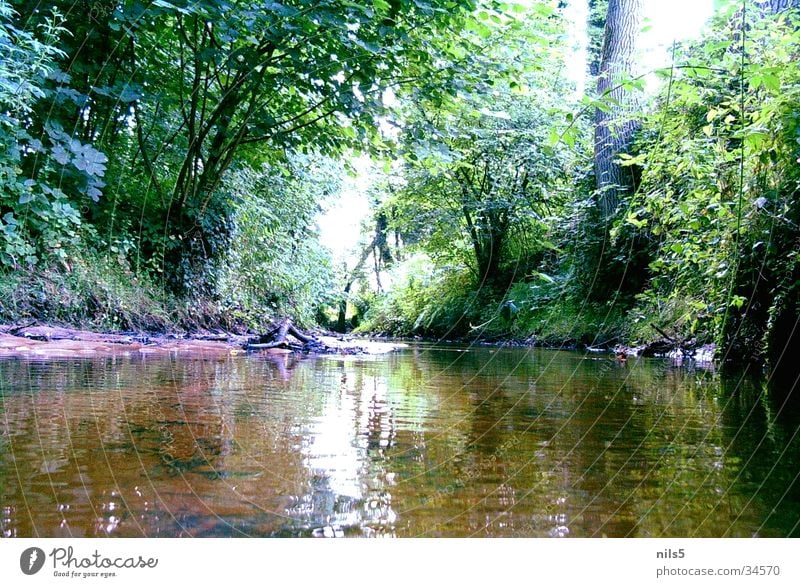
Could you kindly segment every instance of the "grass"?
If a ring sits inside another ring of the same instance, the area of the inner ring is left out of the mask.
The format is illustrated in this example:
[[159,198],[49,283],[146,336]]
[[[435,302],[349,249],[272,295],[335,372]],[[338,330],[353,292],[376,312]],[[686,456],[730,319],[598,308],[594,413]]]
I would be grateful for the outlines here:
[[69,263],[54,263],[44,267],[21,270],[0,269],[0,322],[8,323],[34,320],[47,323],[68,325],[84,328],[119,331],[123,330],[162,331],[174,325],[187,325],[192,321],[189,312],[178,300],[150,281],[134,274],[115,259],[89,253],[70,258]]

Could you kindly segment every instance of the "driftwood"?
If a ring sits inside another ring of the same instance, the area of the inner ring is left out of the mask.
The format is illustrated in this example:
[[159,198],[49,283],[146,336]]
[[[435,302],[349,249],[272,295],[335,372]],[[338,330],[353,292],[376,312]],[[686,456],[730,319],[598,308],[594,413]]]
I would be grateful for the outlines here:
[[[276,348],[294,348],[302,351],[304,347],[322,345],[322,342],[317,339],[312,335],[303,332],[294,326],[290,318],[284,318],[277,326],[262,336],[259,343],[252,343],[248,345],[248,349],[257,350],[264,350]],[[302,344],[302,346],[295,345],[286,339],[290,335]]]
[[700,345],[694,337],[688,339],[669,334],[661,328],[651,323],[650,325],[662,338],[645,345],[634,347],[619,345],[613,349],[619,358],[623,358],[627,356],[666,357],[677,360],[689,358],[699,362],[712,362],[716,349],[714,344]]
[[660,334],[668,341],[673,342],[675,342],[675,338],[669,335],[660,328],[654,324],[651,323],[650,326]]
[[109,333],[97,333],[93,332],[53,326],[33,326],[28,324],[5,328],[6,333],[10,335],[40,341],[57,341],[70,340],[101,343],[128,344],[135,342],[141,342],[140,337]]
[[672,336],[651,322],[650,326],[659,334],[663,337],[661,340],[654,341],[646,346],[642,354],[645,356],[657,356],[678,353],[690,357],[697,346],[697,342],[694,338],[688,339]]
[[405,346],[399,343],[390,343],[370,341],[351,341],[339,336],[333,336],[329,334],[322,334],[318,336],[303,331],[296,327],[289,318],[284,318],[258,339],[258,342],[251,343],[246,346],[247,350],[273,352],[291,352],[300,351],[306,353],[346,355],[382,354],[394,351]]

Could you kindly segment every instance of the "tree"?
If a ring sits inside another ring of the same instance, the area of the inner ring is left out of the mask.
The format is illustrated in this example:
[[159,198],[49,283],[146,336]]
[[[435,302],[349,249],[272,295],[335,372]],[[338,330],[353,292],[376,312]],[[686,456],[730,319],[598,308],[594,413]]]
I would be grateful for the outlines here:
[[[332,154],[342,148],[378,144],[376,117],[383,111],[382,93],[385,88],[431,76],[435,67],[426,44],[457,21],[470,2],[441,1],[421,4],[409,1],[376,2],[372,5],[330,0],[326,1],[268,2],[192,2],[155,12],[159,28],[141,26],[145,21],[134,14],[129,26],[142,28],[139,42],[145,47],[153,76],[176,80],[168,95],[151,94],[136,102],[134,112],[142,122],[137,125],[138,149],[156,195],[167,202],[164,219],[180,248],[166,258],[172,268],[190,265],[185,259],[202,259],[202,253],[215,247],[203,230],[203,214],[211,207],[225,172],[237,157],[266,150],[274,153],[284,149],[309,150]],[[155,121],[161,108],[173,119],[168,129],[148,129],[144,120]],[[178,142],[175,162],[165,167],[160,160],[171,154],[162,147],[164,140]],[[198,273],[189,269],[189,274],[177,274],[178,288]],[[156,46],[164,46],[167,54],[150,59]]]
[[[438,51],[456,50],[458,42],[450,39],[475,6],[473,0],[378,0],[362,4],[341,0],[287,0],[283,2],[260,0],[171,0],[90,3],[88,17],[70,0],[58,0],[74,37],[60,44],[64,53],[57,75],[51,78],[49,99],[40,103],[37,140],[48,144],[67,138],[91,143],[93,161],[114,153],[108,174],[121,189],[88,213],[96,222],[134,231],[145,257],[159,258],[173,290],[182,292],[203,286],[208,257],[218,257],[226,243],[222,183],[225,173],[237,162],[275,161],[291,150],[331,154],[345,147],[381,148],[376,119],[384,112],[383,91],[413,83],[424,93],[446,92],[451,71],[439,72]],[[31,29],[43,16],[32,3],[18,2],[22,22]],[[105,186],[95,181],[91,194],[98,200]],[[45,122],[59,122],[54,134]]]
[[[560,204],[559,181],[567,164],[566,146],[551,147],[549,138],[558,112],[565,104],[553,101],[553,94],[567,91],[559,73],[561,61],[556,39],[562,32],[561,17],[544,3],[534,3],[529,9],[535,17],[523,21],[500,14],[483,17],[497,28],[488,38],[482,51],[484,58],[470,63],[474,75],[486,80],[469,92],[460,92],[452,102],[437,105],[417,99],[404,132],[407,152],[406,178],[408,182],[395,206],[407,224],[419,226],[421,244],[434,256],[456,258],[470,269],[477,284],[500,288],[507,286],[518,271],[525,273],[535,267],[539,250],[536,243],[542,235],[543,220]],[[505,68],[497,71],[496,63],[503,63]],[[533,51],[531,46],[539,46],[542,51]]]
[[325,200],[340,191],[344,165],[318,155],[291,154],[286,162],[271,166],[267,164],[255,169],[243,166],[231,171],[224,180],[226,194],[232,201],[228,206],[233,210],[230,243],[219,265],[218,294],[223,304],[248,324],[262,326],[275,315],[290,316],[299,324],[308,325],[312,323],[317,309],[330,300],[333,287],[330,254],[318,242],[316,219]]
[[643,15],[643,0],[609,0],[598,74],[597,93],[604,105],[597,108],[595,119],[594,167],[598,192],[598,204],[603,219],[609,219],[614,215],[621,197],[632,192],[634,181],[630,167],[624,168],[618,164],[617,159],[620,154],[628,151],[638,124],[631,116],[636,106],[634,90],[630,83],[635,70],[636,48]]
[[[406,171],[407,184],[392,203],[407,226],[418,226],[420,244],[435,258],[458,260],[469,268],[477,284],[503,290],[515,278],[536,270],[547,230],[545,220],[559,210],[563,200],[562,179],[569,164],[568,148],[564,143],[552,148],[548,140],[560,110],[544,90],[531,90],[528,95],[498,85],[487,95],[464,96],[454,110],[422,113],[408,129],[410,151]],[[531,81],[531,85],[545,83],[543,75]]]

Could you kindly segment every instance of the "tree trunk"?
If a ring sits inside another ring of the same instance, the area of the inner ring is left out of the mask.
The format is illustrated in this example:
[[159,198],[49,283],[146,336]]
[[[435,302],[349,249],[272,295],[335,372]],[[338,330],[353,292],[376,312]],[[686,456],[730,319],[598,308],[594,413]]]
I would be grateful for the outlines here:
[[351,279],[346,285],[343,291],[343,297],[340,299],[339,304],[337,320],[336,331],[340,333],[345,333],[347,329],[346,315],[347,307],[347,298],[349,295],[353,281]]
[[635,68],[636,46],[642,22],[643,0],[609,0],[597,85],[597,92],[600,99],[609,104],[609,111],[596,110],[594,157],[596,182],[599,193],[598,205],[602,216],[606,220],[613,216],[621,197],[632,191],[634,182],[631,169],[622,167],[615,162],[620,153],[627,152],[638,124],[630,118],[636,107],[636,100],[632,90],[619,87],[620,81],[632,77]]
[[363,250],[359,260],[347,278],[347,282],[343,291],[343,296],[339,302],[339,307],[336,331],[342,333],[346,332],[346,318],[347,300],[353,284],[357,278],[359,272],[370,255],[375,249],[379,236],[376,234],[372,241]]
[[479,282],[491,286],[497,285],[502,286],[508,285],[504,281],[500,266],[502,250],[507,230],[506,225],[496,218],[490,216],[483,219],[484,231],[479,234],[479,239],[474,245],[476,252],[476,262]]

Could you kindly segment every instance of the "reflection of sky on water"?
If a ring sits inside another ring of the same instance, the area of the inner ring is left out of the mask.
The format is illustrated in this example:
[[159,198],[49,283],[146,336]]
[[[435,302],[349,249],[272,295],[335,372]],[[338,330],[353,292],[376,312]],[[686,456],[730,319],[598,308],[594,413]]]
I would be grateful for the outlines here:
[[394,474],[385,472],[381,451],[390,447],[393,431],[391,408],[387,400],[388,388],[385,374],[362,374],[356,361],[338,361],[337,372],[341,372],[341,385],[334,389],[320,390],[326,396],[320,414],[308,420],[304,435],[307,439],[302,448],[304,466],[311,472],[310,493],[304,496],[301,504],[291,509],[290,514],[304,516],[314,524],[324,524],[323,528],[315,528],[314,535],[338,534],[341,527],[363,525],[367,534],[384,533],[369,526],[391,524],[396,516],[391,509],[391,494],[383,488],[387,475],[391,478]]
[[303,447],[304,465],[316,474],[324,474],[327,478],[330,489],[338,494],[358,499],[362,498],[362,489],[360,481],[363,458],[363,450],[357,444],[356,430],[353,425],[353,417],[358,411],[360,397],[351,389],[328,392],[322,415],[311,419],[307,427],[308,443]]

